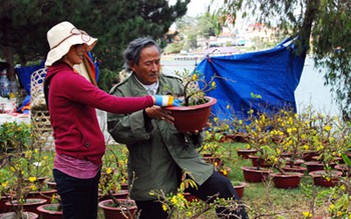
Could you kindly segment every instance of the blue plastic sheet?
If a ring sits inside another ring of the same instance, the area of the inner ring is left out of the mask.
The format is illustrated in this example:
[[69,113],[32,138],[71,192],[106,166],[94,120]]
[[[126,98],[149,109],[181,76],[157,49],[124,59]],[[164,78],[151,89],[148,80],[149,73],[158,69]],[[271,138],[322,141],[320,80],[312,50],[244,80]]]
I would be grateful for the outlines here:
[[[297,53],[296,47],[291,39],[287,39],[270,50],[223,56],[209,56],[200,62],[195,71],[203,73],[207,83],[215,74],[216,89],[205,93],[209,96],[215,97],[218,101],[216,105],[212,106],[212,113],[221,120],[232,119],[243,119],[247,118],[249,110],[254,110],[254,113],[264,112],[270,115],[282,109],[291,109],[296,111],[295,97],[294,92],[299,83],[303,68],[306,55],[306,52]],[[253,98],[253,96],[258,97],[258,95],[262,98]]]

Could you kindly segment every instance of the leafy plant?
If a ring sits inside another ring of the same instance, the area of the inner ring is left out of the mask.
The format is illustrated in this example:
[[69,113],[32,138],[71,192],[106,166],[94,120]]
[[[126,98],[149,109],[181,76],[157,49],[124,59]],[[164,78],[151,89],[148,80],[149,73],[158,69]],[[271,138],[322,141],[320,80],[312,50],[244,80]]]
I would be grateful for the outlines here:
[[18,151],[22,151],[27,149],[30,144],[30,125],[24,123],[10,122],[6,122],[1,125],[0,130],[0,159],[3,153],[9,153],[17,150]]
[[211,81],[206,81],[204,76],[203,74],[199,72],[195,72],[191,74],[189,70],[185,69],[181,72],[177,71],[176,74],[183,78],[184,88],[183,94],[182,98],[184,98],[184,102],[183,105],[186,106],[197,105],[202,104],[207,102],[207,100],[203,97],[205,97],[205,93],[210,91],[216,88],[216,84],[214,80],[217,76],[213,76],[210,80]]

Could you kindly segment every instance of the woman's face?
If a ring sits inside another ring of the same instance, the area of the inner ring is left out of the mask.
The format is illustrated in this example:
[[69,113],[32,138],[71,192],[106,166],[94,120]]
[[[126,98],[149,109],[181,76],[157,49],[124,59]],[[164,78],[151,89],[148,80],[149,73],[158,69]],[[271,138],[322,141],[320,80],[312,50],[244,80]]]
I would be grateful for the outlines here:
[[78,44],[70,47],[70,49],[66,55],[63,59],[63,60],[71,66],[73,67],[73,65],[82,63],[83,61],[84,54],[86,50],[85,48],[85,44]]

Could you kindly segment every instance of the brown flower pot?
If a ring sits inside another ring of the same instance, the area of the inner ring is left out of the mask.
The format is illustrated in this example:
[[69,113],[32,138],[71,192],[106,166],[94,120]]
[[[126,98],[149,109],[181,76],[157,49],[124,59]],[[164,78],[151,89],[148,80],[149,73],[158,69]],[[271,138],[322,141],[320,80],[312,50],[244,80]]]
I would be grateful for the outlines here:
[[307,152],[303,152],[302,157],[305,161],[311,161],[314,159],[311,157],[317,156],[320,154],[316,151],[305,151]]
[[[17,217],[16,218],[16,213],[14,212],[8,212],[6,213],[0,213],[0,218],[3,219],[16,219]],[[23,218],[30,219],[35,219],[39,218],[39,215],[35,213],[31,212],[23,212],[22,215]]]
[[314,185],[318,186],[327,187],[331,187],[336,186],[339,182],[341,175],[342,177],[342,172],[340,171],[335,170],[331,170],[331,175],[332,175],[329,179],[325,177],[327,174],[325,170],[316,170],[318,171],[313,171],[308,174],[311,176],[312,176]]
[[232,134],[228,135],[228,136],[233,142],[248,143],[249,141],[249,135],[247,133],[243,132],[238,132],[240,133]]
[[[114,207],[112,199],[106,199],[108,200],[100,201],[98,205],[98,206],[103,209],[105,219],[130,219],[134,218],[137,212],[137,207],[135,203],[135,201],[126,199],[118,199],[119,202],[124,203],[122,204],[128,206],[126,207]],[[132,217],[129,216],[128,211],[131,213]]]
[[269,175],[272,177],[274,185],[277,188],[285,188],[283,189],[295,188],[299,186],[300,182],[300,180],[303,175],[302,173],[294,172],[287,172],[287,174],[275,173],[270,173]]
[[290,165],[287,165],[282,168],[282,169],[287,172],[293,172],[304,173],[307,169],[307,168],[300,166],[295,166],[295,165],[291,167]]
[[257,150],[255,149],[238,149],[237,152],[238,156],[242,157],[244,159],[248,159],[250,155],[253,155],[257,153]]
[[62,217],[62,212],[63,211],[59,210],[59,204],[45,204],[38,207],[37,208],[37,212],[38,210],[41,219],[61,219]]
[[265,167],[263,168],[268,167],[272,167],[272,165],[267,163],[265,160],[253,155],[249,155],[250,160],[251,159],[253,167]]
[[[293,165],[296,166],[301,166],[305,161],[302,159],[295,159],[293,162],[294,162]],[[291,162],[291,158],[285,158],[284,160],[286,161],[286,165],[289,165],[292,161]]]
[[121,186],[121,190],[128,190],[128,183],[122,183]]
[[338,164],[340,165],[336,165],[334,168],[337,170],[342,172],[343,173],[342,176],[346,177],[350,177],[351,175],[351,167],[346,164]]
[[8,200],[10,198],[7,196],[0,196],[0,213],[10,212],[9,211],[10,209],[8,208],[10,207],[5,204]]
[[308,161],[304,163],[306,166],[308,172],[310,172],[320,170],[324,170],[324,164],[318,161]]
[[192,202],[201,201],[201,199],[196,196],[189,193],[184,193],[184,197],[187,201]]
[[[127,190],[119,190],[113,194],[114,197],[118,199],[127,199],[128,195],[129,195],[129,191]],[[112,198],[108,195],[99,195],[99,201],[108,200],[106,199],[110,199]]]
[[57,185],[55,181],[49,181],[47,182],[46,182],[49,188],[53,189],[57,189]]
[[255,183],[261,182],[265,181],[269,174],[270,172],[271,174],[272,170],[260,168],[261,169],[257,169],[257,167],[241,167],[241,168],[243,171],[243,173],[245,181]]
[[239,182],[237,183],[233,183],[234,188],[237,193],[237,194],[241,200],[241,198],[242,198],[244,194],[244,190],[245,188],[248,184],[245,182]]
[[58,192],[57,191],[56,189],[49,189],[51,190],[41,191],[33,191],[29,192],[29,195],[28,193],[27,198],[33,198],[46,199],[47,201],[47,203],[51,203],[51,199],[54,194]]
[[[23,202],[23,209],[26,211],[35,213],[39,215],[39,211],[38,213],[37,208],[39,206],[47,203],[47,200],[42,198],[27,198],[25,202],[24,204]],[[19,204],[18,203],[16,200],[13,200],[12,203],[9,201],[8,201],[4,204],[6,205],[10,208],[14,207],[14,208],[18,207]]]
[[180,107],[174,106],[167,107],[164,109],[171,111],[171,115],[175,118],[174,124],[177,129],[181,132],[192,132],[196,130],[202,130],[205,126],[207,124],[208,120],[211,110],[211,106],[215,104],[217,101],[216,99],[212,97],[207,96],[204,98],[208,99],[208,102],[203,104],[192,106],[178,106]]

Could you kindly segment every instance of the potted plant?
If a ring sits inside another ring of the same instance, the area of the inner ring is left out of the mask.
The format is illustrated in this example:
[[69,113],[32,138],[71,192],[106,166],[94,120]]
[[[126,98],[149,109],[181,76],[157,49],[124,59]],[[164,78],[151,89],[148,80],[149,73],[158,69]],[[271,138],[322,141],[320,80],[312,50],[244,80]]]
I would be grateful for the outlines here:
[[216,88],[216,84],[214,81],[214,76],[208,83],[204,78],[203,74],[196,72],[190,75],[190,71],[186,70],[182,73],[176,72],[177,74],[182,76],[184,83],[184,91],[181,98],[184,100],[182,106],[174,106],[166,107],[166,109],[172,112],[172,115],[175,119],[174,124],[177,129],[181,132],[191,132],[197,130],[202,130],[206,126],[211,110],[211,106],[215,104],[217,101],[214,97],[205,96],[205,93]]
[[128,218],[132,219],[136,214],[137,208],[135,202],[129,198],[128,190],[121,190],[121,180],[126,178],[126,162],[123,161],[123,156],[126,154],[121,154],[117,155],[108,145],[108,153],[104,156],[103,161],[104,165],[101,171],[101,175],[99,185],[100,196],[98,206],[103,210],[105,218],[108,219]]
[[101,170],[101,175],[99,183],[99,199],[100,201],[114,197],[118,199],[124,198],[128,198],[128,189],[121,187],[126,184],[128,178],[127,173],[127,148],[123,148],[122,153],[117,154],[113,149],[114,146],[110,145],[107,145],[106,153],[103,159],[103,166]]
[[270,119],[266,114],[262,113],[255,116],[253,109],[248,112],[250,122],[245,125],[245,129],[249,136],[249,140],[250,148],[253,148],[257,150],[257,152],[254,156],[252,155],[248,157],[252,160],[253,167],[240,167],[243,171],[245,180],[249,182],[260,182],[264,181],[272,170],[266,167],[271,167],[272,163],[270,155],[269,157],[270,148],[269,144],[270,144],[269,132],[271,123],[270,124]]
[[34,148],[35,144],[40,144],[42,141],[37,141],[30,133],[30,126],[23,123],[18,124],[16,123],[5,123],[2,130],[6,127],[6,132],[2,133],[15,133],[10,140],[2,136],[2,139],[5,146],[1,156],[3,160],[2,166],[0,171],[1,179],[0,192],[7,197],[5,204],[8,211],[14,211],[16,218],[24,218],[24,212],[31,211],[37,213],[36,207],[47,202],[47,199],[37,198],[29,198],[28,194],[38,188],[41,183],[39,179],[37,170],[41,170],[43,166],[39,165],[38,159],[38,149]]

